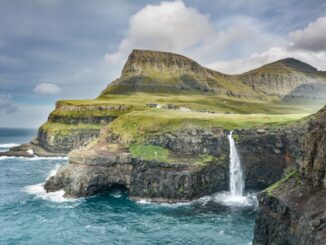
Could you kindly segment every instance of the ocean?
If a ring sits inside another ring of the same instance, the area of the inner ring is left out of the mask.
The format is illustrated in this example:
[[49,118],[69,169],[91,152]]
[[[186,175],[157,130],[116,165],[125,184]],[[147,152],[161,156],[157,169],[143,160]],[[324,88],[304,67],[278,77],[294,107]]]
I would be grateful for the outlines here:
[[[171,204],[156,204],[143,201],[135,202],[129,199],[127,193],[117,190],[110,193],[104,193],[92,197],[70,200],[62,197],[63,191],[46,194],[41,186],[51,174],[52,176],[60,166],[67,163],[67,158],[50,158],[38,157],[32,158],[0,157],[0,244],[143,244],[191,244],[242,245],[251,244],[255,218],[257,211],[257,202],[253,193],[247,193],[247,197],[242,200],[232,200],[227,198],[227,193],[219,193],[187,203]],[[0,151],[5,151],[10,147],[25,142],[29,142],[36,134],[36,130],[24,129],[0,129]]]

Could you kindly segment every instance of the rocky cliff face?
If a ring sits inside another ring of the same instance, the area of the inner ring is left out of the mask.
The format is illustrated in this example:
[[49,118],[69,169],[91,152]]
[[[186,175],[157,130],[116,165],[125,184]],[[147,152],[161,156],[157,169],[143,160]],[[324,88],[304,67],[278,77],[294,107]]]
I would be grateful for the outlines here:
[[[169,150],[171,156],[174,160],[170,162],[160,162],[156,160],[145,160],[133,157],[127,148],[122,147],[127,144],[112,132],[102,135],[98,143],[92,146],[78,151],[74,151],[69,155],[70,163],[59,170],[56,176],[49,179],[45,186],[47,191],[65,190],[67,196],[77,197],[90,195],[107,190],[116,185],[124,186],[128,191],[131,197],[137,199],[149,199],[153,201],[165,201],[170,202],[190,200],[222,190],[228,190],[229,162],[229,143],[227,139],[228,131],[216,128],[211,130],[197,129],[185,129],[174,133],[170,133],[149,135],[142,144],[159,146]],[[287,146],[289,142],[297,149],[299,134],[294,137],[290,136],[290,130],[261,129],[235,130],[234,135],[246,177],[246,187],[260,189],[271,184],[280,178],[285,168],[293,165],[297,153]],[[195,163],[196,156],[203,155],[212,156],[212,160],[204,163]]]
[[263,189],[278,181],[282,176],[285,169],[294,167],[300,157],[302,145],[301,139],[306,126],[305,124],[297,124],[290,127],[257,129],[237,130],[235,132],[238,151],[244,170],[246,188]]
[[324,74],[313,67],[298,60],[291,58],[284,59],[245,73],[240,75],[227,75],[205,68],[189,58],[179,55],[171,53],[142,50],[133,50],[128,59],[124,67],[120,78],[109,85],[107,89],[103,91],[102,96],[112,93],[145,92],[158,92],[189,93],[189,91],[196,92],[207,92],[237,97],[263,98],[274,97],[289,102],[303,97],[306,101],[303,103],[311,103],[326,99],[326,78]]
[[326,238],[326,214],[325,210],[326,204],[325,174],[326,164],[326,109],[324,108],[310,120],[307,132],[305,133],[302,151],[302,157],[297,166],[298,170],[294,171],[287,175],[280,181],[270,187],[259,195],[259,213],[256,221],[255,230],[254,244],[325,244]]
[[167,163],[154,160],[145,160],[132,158],[129,152],[122,148],[98,144],[85,150],[75,151],[70,154],[70,163],[62,167],[55,176],[50,178],[44,186],[47,191],[56,191],[60,189],[64,189],[67,197],[72,197],[89,196],[104,191],[108,190],[113,186],[119,185],[127,189],[131,198],[138,199],[145,199],[153,201],[158,201],[173,202],[189,200],[227,188],[228,179],[225,159],[202,166],[196,166],[184,163]]
[[101,97],[104,97],[109,94],[120,94],[134,92],[165,93],[182,94],[186,94],[190,92],[195,93],[212,93],[226,95],[257,97],[259,96],[251,88],[234,77],[211,70],[200,65],[196,62],[184,56],[172,53],[143,50],[133,50],[128,59],[124,67],[120,78],[113,82],[102,92]]
[[172,76],[179,74],[191,74],[193,75],[198,74],[203,76],[208,74],[207,69],[203,67],[196,62],[184,56],[172,53],[151,51],[147,50],[133,50],[128,59],[122,71],[121,77],[134,76],[141,75],[147,72],[153,71],[170,74]]
[[99,136],[100,130],[97,128],[92,129],[92,128],[86,129],[88,128],[80,128],[82,129],[76,128],[77,129],[70,128],[68,134],[57,133],[59,134],[49,132],[41,127],[38,131],[37,139],[33,141],[34,144],[40,146],[49,152],[55,153],[59,153],[68,154],[71,150],[80,148],[86,146],[90,142]]
[[119,116],[129,111],[130,107],[123,105],[107,105],[103,104],[97,105],[89,104],[91,105],[72,105],[58,102],[54,111],[48,116],[48,122],[39,128],[37,137],[33,142],[34,144],[43,148],[50,153],[61,153],[66,154],[70,152],[71,150],[80,148],[85,146],[90,142],[99,136],[101,127],[107,125],[113,121]]

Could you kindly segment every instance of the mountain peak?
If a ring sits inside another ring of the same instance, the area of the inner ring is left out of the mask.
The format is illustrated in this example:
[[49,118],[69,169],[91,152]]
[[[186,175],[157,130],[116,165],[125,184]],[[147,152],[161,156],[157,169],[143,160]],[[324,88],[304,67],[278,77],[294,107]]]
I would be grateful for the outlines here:
[[287,58],[279,60],[271,64],[282,64],[288,67],[293,68],[299,71],[308,72],[316,72],[317,70],[316,68],[312,66],[297,59],[293,58],[289,57],[291,58]]
[[161,72],[170,73],[187,72],[191,71],[196,72],[200,72],[203,68],[196,62],[184,56],[178,54],[167,52],[156,51],[150,50],[144,50],[134,49],[129,56],[127,61],[122,71],[121,77],[124,77],[130,75],[140,75],[147,71]]

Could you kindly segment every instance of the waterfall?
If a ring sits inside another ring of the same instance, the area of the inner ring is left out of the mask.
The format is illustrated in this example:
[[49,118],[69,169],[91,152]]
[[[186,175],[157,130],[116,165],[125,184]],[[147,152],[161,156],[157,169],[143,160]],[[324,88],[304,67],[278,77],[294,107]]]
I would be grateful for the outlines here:
[[232,130],[228,136],[228,137],[230,148],[230,190],[231,196],[242,196],[244,191],[244,182],[240,159],[236,148],[234,140],[232,137],[232,133],[233,131]]

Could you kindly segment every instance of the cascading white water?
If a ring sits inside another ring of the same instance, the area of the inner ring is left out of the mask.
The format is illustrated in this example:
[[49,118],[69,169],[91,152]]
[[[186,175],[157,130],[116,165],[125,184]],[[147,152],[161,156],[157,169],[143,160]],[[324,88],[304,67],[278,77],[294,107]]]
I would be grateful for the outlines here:
[[228,136],[228,137],[230,148],[230,190],[231,196],[242,196],[244,191],[244,186],[243,173],[242,171],[240,159],[236,148],[234,140],[232,136],[233,131],[232,130]]

